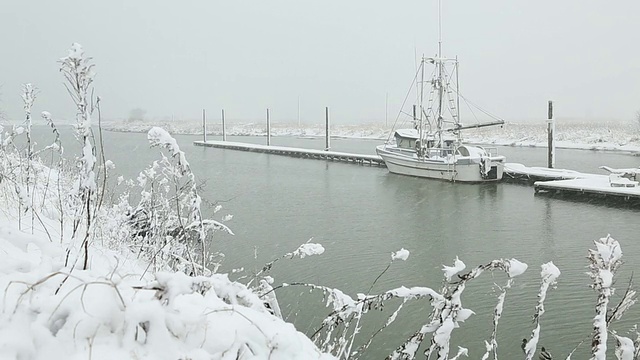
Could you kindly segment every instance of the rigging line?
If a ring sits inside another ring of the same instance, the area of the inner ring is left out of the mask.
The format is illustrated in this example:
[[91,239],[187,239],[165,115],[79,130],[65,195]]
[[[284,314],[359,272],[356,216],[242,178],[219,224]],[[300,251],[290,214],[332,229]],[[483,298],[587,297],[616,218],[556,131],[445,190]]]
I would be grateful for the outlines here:
[[[503,119],[498,116],[493,114],[479,106],[468,99],[460,92],[458,90],[455,86],[451,85],[452,90],[457,93],[459,97],[463,99],[472,112],[473,114],[473,111],[470,106],[474,107],[484,114],[496,120],[504,121],[504,119]],[[477,119],[478,121],[477,116],[473,116]]]
[[465,104],[469,109],[473,117],[475,118],[477,124],[478,123],[479,123],[478,117],[476,115],[473,109],[470,105],[468,101],[464,98],[463,99],[463,100]]
[[462,95],[463,94],[458,93],[459,96],[467,102],[478,109],[479,111],[492,118],[498,120],[503,121],[505,120],[501,118],[495,115],[494,115],[486,110],[485,110],[476,104],[472,102]]
[[[418,75],[420,72],[420,68],[416,71],[412,83],[408,90],[406,95],[401,106],[401,110],[396,117],[393,127],[394,129],[402,113],[402,110],[406,104],[407,100],[410,95],[413,85],[416,84]],[[387,138],[387,143],[391,137],[393,132],[390,132]],[[425,64],[421,63],[420,67],[424,66],[424,65]]]
[[[414,66],[416,70],[416,82],[417,80],[417,75],[419,71],[419,67],[417,61],[417,48],[415,44],[415,38],[414,40]],[[416,86],[416,101],[420,100],[419,99],[419,95],[418,86]],[[417,82],[416,83],[417,85]]]

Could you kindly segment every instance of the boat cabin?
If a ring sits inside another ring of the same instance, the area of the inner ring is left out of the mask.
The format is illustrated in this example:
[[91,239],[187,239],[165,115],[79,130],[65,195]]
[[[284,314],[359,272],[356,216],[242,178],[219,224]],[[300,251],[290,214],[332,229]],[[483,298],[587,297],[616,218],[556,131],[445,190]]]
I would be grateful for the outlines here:
[[452,155],[456,146],[456,139],[453,137],[443,137],[441,146],[437,146],[436,139],[433,135],[428,135],[425,140],[425,144],[421,144],[418,130],[414,129],[397,129],[394,135],[397,148],[401,150],[409,150],[416,151],[420,154],[431,156],[445,156]]
[[402,149],[406,149],[415,150],[416,148],[416,142],[419,138],[418,130],[414,129],[397,129],[394,135],[397,147]]

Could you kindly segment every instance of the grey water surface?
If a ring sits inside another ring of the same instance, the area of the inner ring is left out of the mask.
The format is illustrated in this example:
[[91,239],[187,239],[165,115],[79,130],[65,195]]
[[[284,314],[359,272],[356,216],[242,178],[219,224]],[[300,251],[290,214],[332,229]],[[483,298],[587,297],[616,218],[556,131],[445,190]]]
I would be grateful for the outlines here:
[[[255,273],[267,262],[293,250],[309,240],[322,244],[326,250],[322,256],[278,261],[271,272],[276,284],[303,282],[339,288],[353,297],[358,293],[366,293],[391,260],[391,253],[403,247],[411,252],[407,261],[396,261],[371,289],[372,294],[401,286],[426,286],[439,290],[442,285],[442,264],[451,265],[456,255],[467,264],[467,269],[501,258],[516,258],[528,264],[528,271],[516,279],[506,298],[504,312],[498,327],[499,356],[506,359],[521,358],[520,340],[530,336],[540,279],[540,265],[552,260],[562,271],[557,287],[549,290],[541,323],[541,342],[555,357],[563,358],[582,341],[586,339],[572,358],[588,358],[596,295],[589,287],[586,255],[594,240],[609,234],[621,242],[625,261],[615,285],[618,289],[612,303],[623,293],[633,271],[640,267],[640,211],[626,206],[559,199],[535,195],[532,187],[518,184],[460,184],[414,178],[391,174],[382,168],[193,146],[192,142],[202,136],[178,135],[177,139],[198,179],[207,182],[202,195],[205,200],[223,205],[222,212],[211,215],[211,207],[204,210],[211,216],[233,215],[229,224],[236,235],[216,234],[213,246],[226,255],[221,270],[245,269],[229,276],[235,278]],[[452,354],[460,345],[470,349],[470,359],[480,359],[492,330],[492,316],[499,292],[497,287],[506,284],[506,275],[497,273],[486,273],[468,285],[462,296],[464,306],[477,312],[452,333]],[[134,178],[141,169],[159,157],[159,149],[149,149],[144,133],[104,132],[106,158],[116,163],[115,173]],[[293,285],[276,291],[285,317],[304,333],[311,336],[331,309],[325,308],[322,293]],[[431,309],[428,300],[409,301],[394,323],[378,335],[365,359],[382,359],[426,323]],[[592,151],[558,149],[557,167],[599,174],[598,166],[638,167],[640,158],[634,156]],[[546,149],[501,147],[498,151],[512,161],[532,166],[546,166]],[[401,303],[391,299],[382,312],[375,310],[363,320],[359,344],[368,338]],[[332,139],[332,150],[372,154],[379,141]],[[299,139],[291,137],[274,137],[271,144],[321,149],[325,139]],[[614,327],[621,336],[634,324],[640,322],[640,308],[635,307]],[[265,143],[262,137],[229,137],[233,141]]]

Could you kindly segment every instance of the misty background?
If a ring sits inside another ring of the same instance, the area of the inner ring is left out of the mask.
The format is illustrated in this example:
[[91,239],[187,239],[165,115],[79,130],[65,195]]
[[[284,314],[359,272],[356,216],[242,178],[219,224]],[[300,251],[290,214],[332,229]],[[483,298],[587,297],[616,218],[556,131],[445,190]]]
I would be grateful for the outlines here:
[[[96,64],[95,90],[102,99],[102,115],[108,119],[128,118],[139,108],[147,119],[198,119],[205,107],[211,119],[218,118],[222,107],[231,121],[261,121],[268,106],[273,122],[297,122],[299,105],[302,123],[318,123],[324,120],[324,106],[330,106],[333,124],[384,122],[386,107],[390,122],[395,118],[414,76],[417,56],[437,53],[438,29],[438,2],[434,0],[381,1],[377,0],[325,1],[290,0],[202,1],[131,0],[89,1],[80,0],[36,1],[4,1],[0,8],[0,35],[3,50],[0,59],[0,108],[7,119],[22,120],[21,84],[29,82],[40,89],[34,111],[49,110],[56,119],[72,119],[76,111],[64,88],[56,60],[65,56],[72,42],[79,42]],[[545,120],[547,100],[554,100],[557,118],[603,121],[633,120],[640,107],[640,2],[628,0],[612,2],[589,0],[537,1],[489,0],[481,1],[442,1],[443,56],[460,58],[461,93],[470,100],[509,122]],[[462,122],[470,117],[467,107],[462,108]]]

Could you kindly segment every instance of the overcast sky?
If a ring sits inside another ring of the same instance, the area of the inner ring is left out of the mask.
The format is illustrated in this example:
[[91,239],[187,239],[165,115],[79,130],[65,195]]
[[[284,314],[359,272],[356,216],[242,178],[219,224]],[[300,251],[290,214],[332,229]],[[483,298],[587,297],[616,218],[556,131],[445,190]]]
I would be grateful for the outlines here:
[[[297,121],[299,99],[302,122],[315,123],[323,121],[325,105],[330,107],[334,123],[384,121],[387,96],[389,118],[394,118],[410,85],[415,69],[415,54],[434,55],[437,50],[437,0],[380,1],[376,0],[234,0],[220,1],[112,0],[106,1],[62,0],[4,1],[0,8],[0,108],[11,118],[23,118],[20,85],[29,81],[40,89],[35,111],[48,110],[57,118],[72,118],[74,113],[56,64],[74,41],[80,43],[96,64],[95,92],[102,97],[103,115],[108,118],[126,118],[134,107],[145,109],[148,117],[199,118],[203,107],[207,109],[211,120],[218,118],[223,107],[229,120],[263,120],[266,107],[270,107],[273,121]],[[496,0],[444,1],[442,7],[444,56],[458,56],[461,63],[461,92],[475,103],[506,120],[545,119],[547,99],[555,100],[557,117],[600,119],[633,119],[640,106],[640,0],[542,0],[530,1]]]

